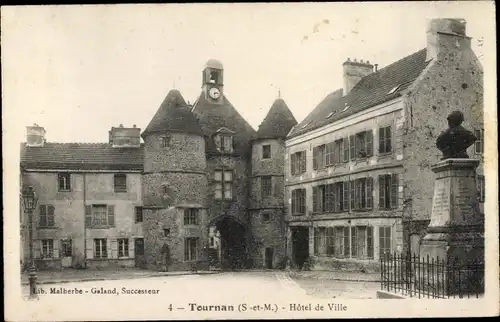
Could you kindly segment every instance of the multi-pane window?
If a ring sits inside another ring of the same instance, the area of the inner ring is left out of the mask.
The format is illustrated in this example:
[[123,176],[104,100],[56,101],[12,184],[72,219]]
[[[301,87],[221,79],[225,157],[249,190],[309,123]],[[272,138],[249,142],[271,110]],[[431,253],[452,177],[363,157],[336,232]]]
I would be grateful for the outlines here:
[[54,241],[51,239],[45,239],[41,240],[41,254],[42,258],[53,258],[54,254]]
[[263,145],[262,148],[262,157],[263,159],[267,159],[271,158],[271,145]]
[[264,176],[260,178],[261,182],[261,198],[263,199],[268,197],[271,196],[272,192],[272,177],[270,176]]
[[199,209],[195,208],[186,208],[184,211],[184,225],[198,225],[199,223]]
[[71,189],[71,185],[70,180],[71,176],[70,173],[59,173],[58,176],[58,190],[61,191],[70,191]]
[[352,210],[362,210],[369,209],[373,208],[373,178],[369,177],[364,178],[360,178],[352,181],[350,181],[350,205]]
[[291,207],[292,211],[292,215],[301,215],[305,214],[305,208],[306,190],[304,189],[296,189],[292,191],[292,202]]
[[54,216],[55,209],[53,205],[40,205],[39,208],[40,215],[39,220],[39,227],[54,227],[55,225],[55,214]]
[[379,243],[380,255],[381,257],[385,255],[390,254],[391,250],[391,227],[389,226],[385,226],[383,227],[379,227]]
[[380,128],[379,129],[379,153],[388,153],[392,151],[392,147],[391,140],[392,142],[391,126]]
[[231,135],[224,135],[218,134],[215,138],[217,149],[221,152],[226,152],[231,153],[233,150],[233,136]]
[[314,252],[315,256],[333,256],[341,258],[373,259],[373,227],[367,226],[338,226],[334,227],[316,227],[314,230]]
[[345,209],[344,204],[344,184],[347,183],[339,182],[331,184],[313,187],[313,213],[330,212],[340,212]]
[[126,174],[115,174],[114,177],[114,191],[117,192],[126,192],[127,190],[127,180]]
[[233,172],[230,170],[217,170],[214,172],[215,190],[215,199],[221,200],[222,199],[228,200],[232,199]]
[[108,257],[107,252],[107,241],[108,240],[100,238],[102,239],[94,239],[94,258],[97,259],[104,259]]
[[306,170],[306,151],[301,151],[295,153],[291,155],[291,174],[293,175],[297,175],[305,172]]
[[161,138],[161,146],[162,148],[166,148],[170,146],[170,143],[171,137],[167,135],[162,137]]
[[485,178],[483,175],[479,175],[477,178],[477,184],[478,196],[479,202],[484,203],[485,201]]
[[325,162],[326,166],[330,166],[334,164],[335,164],[335,159],[334,161],[335,155],[334,146],[335,148],[335,146],[333,142],[331,142],[323,146],[325,146]]
[[379,176],[379,209],[387,209],[396,208],[398,205],[398,196],[399,178],[397,174],[387,175],[383,175]]
[[339,139],[334,142],[334,154],[333,163],[336,164],[343,163],[344,161],[344,154],[343,156],[344,150],[344,141],[343,139]]
[[118,257],[129,257],[129,240],[125,238],[121,238],[123,239],[118,239]]
[[70,239],[63,239],[65,240],[61,240],[61,253],[62,257],[71,257],[72,255],[72,240]]
[[482,129],[478,129],[480,130],[474,130],[474,133],[477,139],[474,144],[474,150],[475,154],[483,154],[484,152],[484,130]]
[[115,223],[114,205],[89,205],[85,207],[85,223],[86,227],[103,228],[114,227]]
[[350,136],[349,140],[350,148],[350,159],[353,160],[358,159],[362,159],[373,155],[373,134],[372,130],[367,130],[369,131],[364,131]]
[[193,261],[197,259],[198,246],[199,242],[199,238],[198,238],[189,237],[184,239],[184,260],[187,261]]
[[143,222],[143,208],[138,206],[139,207],[135,207],[135,221],[136,223],[140,223]]
[[325,166],[325,146],[324,144],[313,148],[313,168],[314,170],[323,169]]

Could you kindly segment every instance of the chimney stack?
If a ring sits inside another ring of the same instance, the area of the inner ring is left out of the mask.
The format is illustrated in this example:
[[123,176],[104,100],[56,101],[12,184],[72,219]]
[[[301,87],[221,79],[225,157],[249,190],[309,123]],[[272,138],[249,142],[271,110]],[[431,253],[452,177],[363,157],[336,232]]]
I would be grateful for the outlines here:
[[445,19],[432,19],[428,21],[427,32],[427,60],[436,59],[445,54],[455,51],[459,51],[471,48],[470,41],[471,38],[466,36],[466,20],[457,18],[454,19],[450,18]]
[[34,126],[28,126],[26,127],[27,131],[27,135],[26,140],[27,146],[34,147],[43,147],[44,144],[46,140],[45,137],[46,132],[44,128],[39,126],[36,123],[32,125]]
[[343,78],[344,80],[343,95],[346,96],[362,78],[372,73],[373,71],[373,65],[369,61],[363,62],[363,59],[358,62],[356,58],[352,62],[349,57],[343,64]]
[[112,127],[109,133],[109,143],[114,147],[140,147],[140,128],[136,127],[134,124],[133,127],[127,128],[120,124],[119,127]]

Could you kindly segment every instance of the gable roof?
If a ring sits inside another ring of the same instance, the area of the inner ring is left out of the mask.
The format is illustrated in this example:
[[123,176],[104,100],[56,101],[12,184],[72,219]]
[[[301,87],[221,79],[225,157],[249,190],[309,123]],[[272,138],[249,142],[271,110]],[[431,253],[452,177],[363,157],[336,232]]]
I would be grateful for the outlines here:
[[203,134],[198,121],[191,111],[191,109],[185,101],[181,94],[178,90],[172,89],[169,92],[152,119],[142,134],[143,138],[149,134],[157,132],[185,132],[199,135]]
[[213,136],[219,129],[224,128],[234,132],[233,139],[233,144],[234,152],[245,154],[250,152],[250,141],[256,136],[256,132],[250,125],[238,112],[224,94],[222,98],[222,103],[218,104],[212,103],[207,100],[202,91],[192,110],[196,116],[203,132],[205,136],[206,146],[206,152],[217,152]]
[[120,170],[124,171],[128,170],[139,171],[143,171],[143,161],[144,153],[143,144],[139,147],[112,147],[112,145],[107,143],[46,143],[41,147],[30,147],[22,142],[21,147],[20,159],[21,167],[27,169],[60,170]]
[[347,95],[343,97],[343,90],[339,89],[327,95],[305,119],[292,129],[287,138],[292,138],[334,122],[400,96],[415,80],[422,72],[428,64],[426,60],[426,49],[421,50],[405,57],[361,79]]
[[257,139],[276,138],[285,138],[290,131],[292,127],[296,125],[297,121],[283,99],[280,98],[275,100],[268,113],[260,125],[257,134]]

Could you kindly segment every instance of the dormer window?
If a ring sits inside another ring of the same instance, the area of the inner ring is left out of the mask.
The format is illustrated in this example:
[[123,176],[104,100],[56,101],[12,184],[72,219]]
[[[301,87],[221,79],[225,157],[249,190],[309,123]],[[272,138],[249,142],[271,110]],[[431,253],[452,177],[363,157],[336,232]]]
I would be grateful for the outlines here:
[[215,142],[217,150],[220,152],[228,153],[232,153],[233,151],[233,138],[234,132],[226,128],[222,128],[217,131],[215,136],[214,137]]
[[402,85],[398,85],[394,87],[388,92],[388,94],[392,94],[396,92],[401,86]]

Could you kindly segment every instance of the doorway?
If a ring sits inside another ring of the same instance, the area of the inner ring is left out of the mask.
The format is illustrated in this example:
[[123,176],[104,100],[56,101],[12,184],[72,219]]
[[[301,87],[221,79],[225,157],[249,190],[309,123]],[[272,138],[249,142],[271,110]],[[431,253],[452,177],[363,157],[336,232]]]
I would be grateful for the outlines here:
[[305,262],[309,256],[309,227],[291,227],[292,237],[292,257],[294,262],[298,268],[302,268]]
[[146,268],[146,262],[144,254],[144,238],[135,238],[134,243],[135,263],[135,267],[142,268]]
[[266,248],[265,249],[265,264],[267,269],[273,269],[273,248],[268,248],[270,247]]
[[62,267],[66,268],[72,266],[72,240],[70,239],[65,239],[61,240],[61,263]]
[[248,262],[248,255],[246,241],[246,231],[244,226],[236,219],[229,216],[225,216],[218,219],[215,223],[216,230],[220,233],[220,264],[223,269],[242,269],[246,267]]

